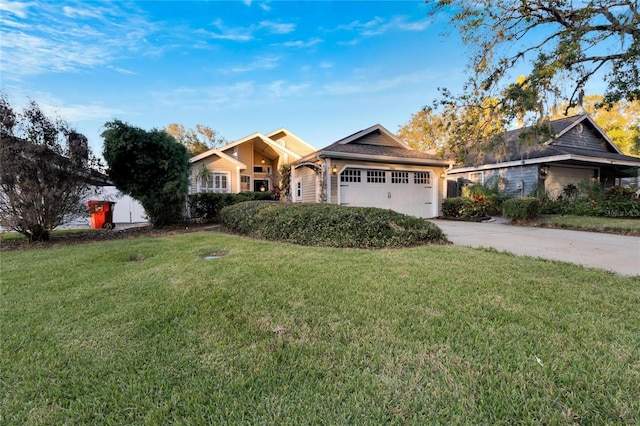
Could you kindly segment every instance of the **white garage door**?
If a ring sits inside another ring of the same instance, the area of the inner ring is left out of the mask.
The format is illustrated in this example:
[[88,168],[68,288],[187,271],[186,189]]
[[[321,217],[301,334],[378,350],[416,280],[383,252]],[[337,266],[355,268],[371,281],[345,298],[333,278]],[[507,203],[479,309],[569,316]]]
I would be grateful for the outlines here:
[[432,173],[425,171],[409,171],[347,168],[340,173],[339,204],[345,205],[391,209],[406,214],[426,218],[431,218],[437,216],[437,202]]

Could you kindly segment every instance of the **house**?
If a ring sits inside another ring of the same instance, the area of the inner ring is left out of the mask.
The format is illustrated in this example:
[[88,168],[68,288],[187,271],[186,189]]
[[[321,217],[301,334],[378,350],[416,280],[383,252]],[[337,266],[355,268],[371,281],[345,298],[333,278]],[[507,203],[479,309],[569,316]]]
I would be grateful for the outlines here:
[[391,209],[402,213],[425,218],[437,217],[441,211],[441,202],[444,195],[444,183],[445,169],[451,166],[453,162],[439,159],[434,154],[414,150],[382,126],[378,124],[337,141],[326,147],[293,162],[291,168],[291,183],[292,201],[297,202],[323,203]]
[[485,154],[478,165],[467,164],[455,167],[447,173],[448,197],[459,195],[462,185],[470,183],[478,183],[486,185],[497,184],[501,193],[519,196],[526,196],[546,192],[553,200],[561,195],[565,187],[570,184],[576,185],[585,180],[596,182],[603,188],[621,184],[623,179],[633,178],[637,179],[640,165],[640,158],[624,155],[619,149],[589,115],[584,114],[550,121],[551,134],[542,139],[538,138],[527,145],[521,135],[531,135],[531,128],[523,128],[507,132],[502,142],[491,151]]
[[280,171],[281,167],[299,159],[316,149],[286,129],[283,128],[267,134],[254,133],[221,147],[209,150],[190,159],[190,175],[189,194],[205,192],[228,193],[236,193],[252,191],[269,191],[278,188],[281,178]]

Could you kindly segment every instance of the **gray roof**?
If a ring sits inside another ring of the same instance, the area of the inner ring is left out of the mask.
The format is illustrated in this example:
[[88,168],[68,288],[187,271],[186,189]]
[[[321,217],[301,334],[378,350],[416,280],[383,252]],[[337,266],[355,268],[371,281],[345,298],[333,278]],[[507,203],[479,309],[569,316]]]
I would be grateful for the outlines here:
[[[492,164],[523,160],[567,155],[636,162],[640,165],[640,158],[625,155],[617,152],[613,144],[599,127],[586,115],[578,115],[564,118],[549,122],[552,134],[539,133],[536,138],[534,133],[534,140],[528,143],[524,143],[520,136],[524,136],[526,132],[534,132],[532,126],[506,132],[502,140],[496,143],[495,147],[480,158],[476,158],[476,163],[485,164]],[[606,149],[593,150],[588,147],[568,146],[563,144],[562,135],[573,126],[581,122],[604,140]]]

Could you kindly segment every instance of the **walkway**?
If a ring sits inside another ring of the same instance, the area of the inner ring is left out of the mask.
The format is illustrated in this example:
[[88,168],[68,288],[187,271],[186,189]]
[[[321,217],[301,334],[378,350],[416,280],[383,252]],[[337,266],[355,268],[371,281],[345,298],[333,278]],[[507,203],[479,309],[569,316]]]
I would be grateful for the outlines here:
[[506,251],[514,254],[568,262],[612,271],[624,275],[640,275],[640,237],[590,232],[543,228],[512,226],[500,219],[494,222],[466,222],[442,220],[430,220],[441,228],[451,242],[457,245],[473,247],[490,247],[500,251]]

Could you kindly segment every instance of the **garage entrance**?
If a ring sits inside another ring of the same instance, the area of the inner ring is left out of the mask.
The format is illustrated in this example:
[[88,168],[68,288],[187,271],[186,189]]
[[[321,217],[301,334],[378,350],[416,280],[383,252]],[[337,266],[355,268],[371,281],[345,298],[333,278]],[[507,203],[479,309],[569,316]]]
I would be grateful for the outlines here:
[[339,204],[344,205],[385,208],[409,215],[426,218],[436,217],[438,212],[437,205],[437,192],[436,183],[432,171],[393,170],[346,168],[340,173],[339,184]]

